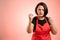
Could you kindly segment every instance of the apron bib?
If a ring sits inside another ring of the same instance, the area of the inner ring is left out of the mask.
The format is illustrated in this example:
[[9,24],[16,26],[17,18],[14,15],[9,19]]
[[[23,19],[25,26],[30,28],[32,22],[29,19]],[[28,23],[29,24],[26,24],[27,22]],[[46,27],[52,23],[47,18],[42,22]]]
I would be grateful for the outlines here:
[[42,27],[39,23],[38,25],[38,18],[36,18],[36,28],[34,33],[33,31],[32,40],[51,40],[50,31],[50,27],[47,20],[46,19],[45,17],[46,22]]

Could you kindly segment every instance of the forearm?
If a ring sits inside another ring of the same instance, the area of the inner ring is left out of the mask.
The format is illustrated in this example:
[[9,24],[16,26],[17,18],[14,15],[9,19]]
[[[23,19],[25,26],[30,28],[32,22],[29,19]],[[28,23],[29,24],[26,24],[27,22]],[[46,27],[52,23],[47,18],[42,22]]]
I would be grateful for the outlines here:
[[54,34],[58,33],[57,32],[57,30],[54,24],[52,22],[50,26],[51,26],[51,32]]
[[52,19],[51,18],[50,16],[49,19],[51,30],[52,33],[55,34],[57,33],[57,30]]
[[33,31],[33,25],[31,20],[29,20],[28,29],[27,27],[27,32],[30,33]]

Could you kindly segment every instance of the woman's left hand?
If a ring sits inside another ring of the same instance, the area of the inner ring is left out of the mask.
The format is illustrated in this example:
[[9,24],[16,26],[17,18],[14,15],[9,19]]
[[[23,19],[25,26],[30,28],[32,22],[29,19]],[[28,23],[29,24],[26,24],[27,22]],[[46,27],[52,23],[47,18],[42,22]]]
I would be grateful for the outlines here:
[[51,17],[49,17],[49,21],[52,26],[53,22],[53,21]]

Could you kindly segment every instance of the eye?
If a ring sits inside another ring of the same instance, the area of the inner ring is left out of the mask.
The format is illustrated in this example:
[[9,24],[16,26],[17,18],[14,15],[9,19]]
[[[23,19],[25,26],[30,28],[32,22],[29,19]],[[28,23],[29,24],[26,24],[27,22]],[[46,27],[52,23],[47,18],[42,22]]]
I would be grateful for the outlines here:
[[42,9],[37,9],[40,10]]

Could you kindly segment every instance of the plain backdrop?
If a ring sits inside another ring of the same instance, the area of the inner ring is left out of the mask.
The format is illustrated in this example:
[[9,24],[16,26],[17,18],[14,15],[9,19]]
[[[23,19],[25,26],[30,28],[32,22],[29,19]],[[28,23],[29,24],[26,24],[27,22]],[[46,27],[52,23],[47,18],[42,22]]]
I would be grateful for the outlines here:
[[59,32],[55,35],[54,36],[51,32],[51,39],[54,40],[60,40],[60,0],[0,0],[0,40],[31,40],[32,34],[33,33],[29,34],[27,32],[27,28],[29,21],[28,14],[31,13],[35,15],[33,16],[36,16],[35,12],[34,9],[35,11],[35,7],[39,2],[43,2],[47,4],[48,8],[48,15],[47,16],[52,18],[56,27],[58,31]]

